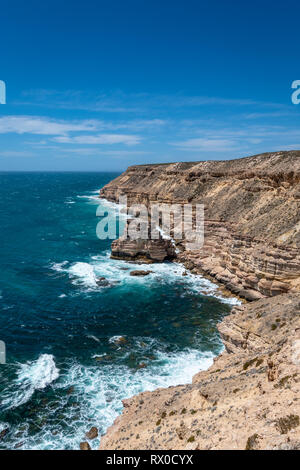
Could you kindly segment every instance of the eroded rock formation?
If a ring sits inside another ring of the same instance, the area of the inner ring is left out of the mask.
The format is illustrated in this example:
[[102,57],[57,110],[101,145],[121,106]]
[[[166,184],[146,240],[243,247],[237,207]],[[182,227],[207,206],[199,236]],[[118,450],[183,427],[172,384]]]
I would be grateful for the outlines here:
[[171,241],[162,238],[159,240],[140,240],[142,239],[133,240],[121,237],[113,242],[111,246],[111,257],[115,259],[131,260],[144,262],[161,262],[165,260],[170,260],[176,258],[175,248]]
[[[204,204],[205,214],[205,244],[201,250],[191,252],[187,251],[180,255],[180,260],[188,263],[196,269],[214,277],[231,291],[249,300],[253,300],[290,291],[300,291],[300,257],[299,253],[300,239],[300,151],[271,153],[229,161],[215,161],[133,166],[101,190],[101,197],[117,202],[122,194],[128,197],[128,204],[141,203],[149,206],[153,203],[197,203]],[[149,259],[158,251],[158,258],[169,257],[160,241],[148,242],[121,240],[113,243],[112,254],[118,256],[136,256],[137,252],[142,252],[141,256]],[[184,241],[179,247],[184,250]]]
[[[133,166],[101,190],[101,196],[117,202],[120,195],[127,195],[129,204],[142,203],[148,206],[153,202],[176,203],[200,203],[205,205],[205,244],[200,250],[187,251],[184,241],[177,244],[180,252],[176,257],[189,269],[212,276],[233,292],[254,302],[235,308],[218,326],[225,350],[208,370],[200,372],[193,378],[193,383],[140,394],[124,401],[123,413],[108,430],[99,449],[300,449],[300,259],[299,255],[300,235],[300,151],[270,153],[232,161]],[[142,241],[143,255],[151,259],[149,248]],[[121,241],[115,241],[117,248]]]

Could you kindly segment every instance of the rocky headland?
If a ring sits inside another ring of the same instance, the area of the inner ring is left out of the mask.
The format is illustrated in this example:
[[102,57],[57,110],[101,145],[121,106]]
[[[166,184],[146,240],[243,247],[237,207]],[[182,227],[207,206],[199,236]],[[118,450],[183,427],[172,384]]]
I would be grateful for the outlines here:
[[195,375],[192,384],[146,392],[124,401],[124,411],[101,440],[101,449],[300,449],[300,254],[300,151],[270,153],[229,161],[215,161],[133,166],[101,190],[101,197],[117,203],[120,196],[127,195],[128,204],[142,203],[148,206],[153,203],[183,204],[190,203],[205,204],[205,242],[200,250],[188,250],[184,241],[178,241],[175,251],[171,240],[128,240],[121,237],[112,244],[112,256],[125,259],[157,261],[176,258],[192,271],[212,277],[233,293],[252,302],[236,308],[217,326],[226,349],[208,370]]

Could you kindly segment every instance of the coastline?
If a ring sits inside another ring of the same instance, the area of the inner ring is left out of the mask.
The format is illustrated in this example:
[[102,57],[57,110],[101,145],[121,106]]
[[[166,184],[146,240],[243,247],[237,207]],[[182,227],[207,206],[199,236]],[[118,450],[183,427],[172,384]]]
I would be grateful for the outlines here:
[[[123,401],[123,411],[101,440],[100,450],[139,450],[143,449],[160,450],[207,450],[238,449],[242,450],[267,449],[300,449],[299,403],[300,383],[299,365],[300,361],[299,318],[298,314],[300,295],[282,294],[281,296],[250,303],[243,307],[235,308],[218,326],[226,350],[217,357],[210,369],[195,374],[192,384],[159,389],[152,392],[145,392]],[[275,334],[272,325],[274,313],[279,320]],[[265,317],[257,318],[263,310]]]
[[[144,393],[123,401],[123,411],[101,440],[100,449],[300,449],[299,404],[300,327],[298,315],[300,269],[298,251],[299,242],[298,225],[299,152],[278,152],[227,162],[201,162],[197,164],[147,165],[132,167],[101,191],[101,196],[116,203],[119,195],[126,195],[131,203],[142,203],[149,205],[154,201],[171,203],[178,202],[184,203],[182,186],[185,182],[187,203],[199,200],[199,184],[202,198],[207,203],[205,224],[206,238],[203,249],[194,252],[182,250],[177,259],[194,273],[201,273],[224,285],[225,289],[251,302],[233,308],[231,313],[217,326],[225,348],[209,369],[194,376],[192,385],[184,385]],[[116,241],[113,246],[126,257],[136,256],[135,247]],[[240,198],[243,202],[243,213],[237,213],[234,203]],[[270,203],[275,198],[276,219],[272,219]],[[163,176],[171,181],[162,187],[161,180]],[[145,245],[145,253],[151,257],[149,246]],[[259,205],[260,217],[253,215]],[[211,195],[218,196],[217,206]],[[219,217],[212,217],[214,211]]]

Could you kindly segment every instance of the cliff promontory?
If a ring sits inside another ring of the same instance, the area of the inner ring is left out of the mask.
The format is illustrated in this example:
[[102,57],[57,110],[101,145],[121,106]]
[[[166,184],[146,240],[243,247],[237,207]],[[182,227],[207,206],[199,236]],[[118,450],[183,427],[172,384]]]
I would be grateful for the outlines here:
[[[112,256],[136,259],[140,256],[151,261],[160,261],[172,255],[194,272],[211,276],[232,292],[252,302],[234,308],[218,327],[225,349],[210,368],[195,375],[192,383],[143,393],[123,401],[123,413],[108,430],[102,441],[99,449],[300,449],[300,211],[300,151],[270,153],[229,161],[216,161],[133,166],[102,189],[100,196],[117,203],[120,195],[126,195],[129,203],[142,203],[149,206],[153,203],[204,203],[205,215],[205,240],[201,249],[188,250],[184,239],[177,243],[176,253],[168,251],[171,245],[160,240],[134,242],[121,238],[113,243]],[[160,260],[154,258],[151,253],[160,253]]]
[[[129,204],[142,203],[148,206],[152,203],[198,203],[204,205],[205,215],[205,242],[202,249],[190,252],[183,249],[179,260],[185,262],[189,268],[212,276],[234,293],[249,300],[253,300],[290,291],[298,291],[300,286],[300,257],[299,253],[300,239],[300,151],[290,151],[264,154],[230,161],[209,161],[199,162],[133,166],[101,190],[101,197],[118,202],[120,195],[126,195]],[[113,245],[112,253],[120,257],[135,253],[132,241],[127,243],[122,240],[119,245],[117,240]]]

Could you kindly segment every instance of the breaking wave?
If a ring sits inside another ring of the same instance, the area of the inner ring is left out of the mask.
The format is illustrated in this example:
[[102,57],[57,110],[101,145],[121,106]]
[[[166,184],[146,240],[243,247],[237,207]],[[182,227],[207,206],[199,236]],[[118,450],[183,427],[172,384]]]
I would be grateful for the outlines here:
[[18,365],[17,376],[14,386],[14,393],[9,390],[7,394],[4,394],[4,398],[1,402],[1,405],[6,409],[19,407],[30,400],[35,391],[44,389],[57,379],[59,376],[59,371],[55,365],[54,356],[47,354],[43,354],[35,361],[30,362]]

